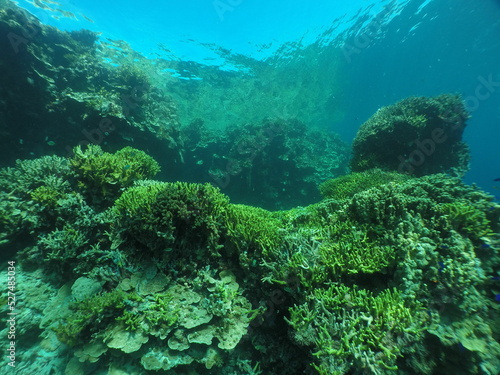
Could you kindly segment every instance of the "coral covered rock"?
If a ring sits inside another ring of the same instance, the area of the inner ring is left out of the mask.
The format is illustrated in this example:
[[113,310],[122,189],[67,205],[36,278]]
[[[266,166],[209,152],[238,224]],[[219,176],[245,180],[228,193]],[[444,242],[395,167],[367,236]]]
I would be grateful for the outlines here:
[[463,103],[457,95],[444,94],[433,98],[419,97],[410,97],[395,104],[380,108],[376,113],[361,126],[353,142],[353,156],[351,162],[351,169],[356,172],[364,171],[373,168],[377,168],[420,176],[435,173],[450,173],[461,176],[468,170],[469,154],[468,147],[461,140],[468,116]]

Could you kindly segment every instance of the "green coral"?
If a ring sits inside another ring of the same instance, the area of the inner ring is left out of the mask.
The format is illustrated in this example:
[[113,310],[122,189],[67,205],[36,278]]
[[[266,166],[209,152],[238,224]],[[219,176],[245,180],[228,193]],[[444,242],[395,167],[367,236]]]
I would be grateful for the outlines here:
[[[99,288],[89,294],[81,293],[83,281],[71,288],[75,301],[67,311],[69,282],[52,299],[51,306],[62,306],[61,311],[41,311],[43,335],[54,336],[53,328],[61,341],[73,346],[82,371],[106,371],[116,365],[115,358],[133,371],[206,371],[237,374],[260,370],[254,366],[235,365],[258,358],[263,372],[271,374],[283,373],[284,367],[275,367],[279,360],[306,373],[330,374],[440,373],[448,365],[461,374],[498,372],[498,319],[495,312],[496,277],[499,271],[498,235],[500,208],[487,194],[443,173],[414,178],[380,170],[361,171],[323,184],[325,199],[313,205],[275,212],[231,203],[225,195],[209,184],[171,183],[135,179],[146,176],[114,175],[110,168],[94,180],[64,160],[53,157],[24,162],[0,171],[0,191],[2,232],[0,236],[20,245],[17,261],[25,274],[42,283],[66,281],[84,275]],[[89,204],[104,186],[111,209],[99,212]],[[82,167],[115,157],[93,148],[88,165],[81,155]],[[30,288],[23,288],[22,310],[31,311]],[[90,297],[117,284],[117,289]],[[458,357],[467,359],[467,367],[456,361]],[[269,358],[259,353],[273,353]],[[28,335],[20,332],[27,343]]]
[[337,199],[345,199],[350,198],[355,194],[369,189],[373,187],[385,184],[393,183],[396,184],[408,180],[409,176],[395,172],[388,172],[376,168],[370,170],[351,174],[326,181],[320,185],[320,191],[323,197]]
[[468,169],[469,153],[467,145],[461,141],[463,131],[469,116],[461,99],[458,95],[443,94],[439,96],[430,98],[422,97],[412,97],[404,99],[397,103],[381,108],[361,126],[353,142],[353,155],[350,165],[352,171],[359,172],[376,167],[392,171],[398,171],[419,176],[435,173],[452,173],[461,177]]
[[179,317],[180,307],[172,303],[175,297],[169,292],[161,294],[155,294],[152,301],[144,312],[144,317],[153,327],[157,326],[166,327],[171,327],[178,321]]
[[393,247],[381,244],[373,235],[370,235],[370,227],[357,225],[355,222],[345,221],[331,227],[330,232],[330,236],[322,242],[319,252],[320,256],[320,261],[333,276],[344,274],[371,273],[386,271],[389,267],[394,265],[396,255]]
[[130,147],[126,147],[113,154],[102,151],[101,147],[96,145],[90,144],[84,152],[79,145],[74,150],[74,155],[70,160],[71,166],[77,176],[79,187],[96,206],[106,205],[112,202],[119,196],[121,189],[131,186],[134,181],[150,178],[157,174],[160,170],[158,163],[152,158],[142,151]]
[[268,257],[278,252],[282,244],[283,236],[282,223],[269,211],[256,207],[241,205],[235,205],[231,204],[228,208],[226,221],[227,233],[227,241],[226,248],[231,249],[236,249],[242,266],[247,266],[253,262],[259,262],[262,257]]
[[409,346],[421,339],[421,333],[425,328],[425,314],[420,314],[421,308],[418,304],[410,305],[403,300],[401,292],[394,289],[387,289],[376,295],[369,291],[340,284],[324,289],[315,290],[307,303],[290,308],[289,324],[295,329],[293,334],[298,344],[314,345],[313,356],[318,359],[313,365],[319,374],[344,374],[351,368],[375,372],[377,368],[397,370],[396,360],[402,355],[398,341],[404,341]]
[[141,218],[136,215],[144,214],[146,219],[149,212],[155,209],[159,194],[168,188],[169,183],[158,182],[154,181],[144,181],[136,186],[127,189],[114,203],[113,210],[116,214],[134,218]]
[[42,253],[44,254],[44,261],[51,262],[62,262],[75,257],[80,253],[83,247],[87,244],[89,240],[83,231],[81,231],[68,224],[60,230],[55,230],[39,238],[38,245]]
[[[228,198],[216,188],[209,184],[196,184],[177,182],[175,183],[155,183],[138,186],[127,189],[115,203],[113,209],[124,231],[124,239],[140,243],[153,251],[163,250],[168,252],[174,250],[178,253],[184,250],[189,250],[191,254],[198,249],[208,249],[210,254],[214,254],[221,246],[221,236],[224,230],[225,220],[225,212],[228,206]],[[197,256],[204,256],[203,252]]]
[[129,301],[136,301],[140,298],[135,294],[126,293],[119,290],[108,292],[79,301],[74,302],[69,308],[74,311],[68,316],[54,329],[60,341],[72,346],[85,341],[92,337],[92,333],[97,333],[100,325],[118,320],[124,320],[123,315]]
[[58,205],[58,200],[64,197],[64,194],[57,190],[48,186],[44,185],[37,188],[30,193],[32,199],[44,207],[49,208],[54,208]]
[[477,209],[467,202],[455,201],[457,202],[441,204],[438,206],[438,210],[441,214],[446,216],[454,229],[467,235],[474,239],[478,239],[492,233],[490,221],[487,218],[485,213]]

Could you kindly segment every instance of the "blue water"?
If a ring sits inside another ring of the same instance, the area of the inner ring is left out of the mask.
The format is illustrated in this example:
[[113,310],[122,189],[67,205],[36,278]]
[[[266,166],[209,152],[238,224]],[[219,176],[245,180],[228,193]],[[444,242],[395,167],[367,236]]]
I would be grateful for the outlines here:
[[[233,55],[249,56],[266,62],[277,56],[290,59],[299,56],[300,49],[315,44],[324,47],[317,54],[327,54],[329,49],[343,43],[342,86],[330,100],[331,106],[343,109],[343,115],[328,120],[329,106],[317,108],[324,113],[325,124],[347,141],[351,141],[360,125],[380,107],[413,95],[431,96],[447,92],[461,93],[472,116],[465,134],[465,140],[470,146],[472,155],[471,170],[465,177],[466,183],[476,183],[483,189],[500,196],[500,184],[492,181],[500,175],[500,2],[496,0],[426,0],[386,1],[359,0],[346,2],[321,0],[308,2],[302,1],[226,0],[154,1],[149,2],[80,0],[53,2],[38,1],[51,7],[51,11],[43,10],[24,0],[18,3],[37,16],[44,22],[65,29],[88,28],[102,33],[102,37],[124,40],[146,57],[196,61],[229,70],[243,69],[226,60],[219,47]],[[284,57],[280,46],[294,44],[295,53]],[[58,17],[57,8],[73,13],[75,17]]]

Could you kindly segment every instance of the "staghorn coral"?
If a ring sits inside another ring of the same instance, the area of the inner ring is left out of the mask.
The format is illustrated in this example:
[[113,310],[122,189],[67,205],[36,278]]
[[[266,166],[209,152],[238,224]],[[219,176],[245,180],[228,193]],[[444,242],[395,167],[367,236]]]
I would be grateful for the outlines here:
[[407,347],[413,345],[421,339],[421,332],[425,329],[423,322],[418,316],[421,307],[417,304],[411,305],[404,301],[399,291],[388,289],[375,296],[370,291],[339,285],[334,285],[327,289],[317,289],[310,297],[307,303],[291,308],[289,324],[294,328],[294,336],[303,344],[313,345],[313,356],[317,358],[313,366],[319,374],[344,374],[354,367],[359,371],[378,374],[377,368],[383,370],[397,370],[396,360],[406,349],[399,344],[404,341]]
[[[212,185],[126,180],[134,185],[125,189],[119,198],[108,196],[113,205],[103,212],[96,212],[67,162],[61,171],[49,166],[62,161],[54,158],[32,161],[32,165],[48,162],[47,173],[41,176],[26,163],[26,169],[12,168],[0,171],[0,176],[7,176],[0,185],[5,207],[15,212],[10,240],[22,249],[17,259],[24,275],[39,284],[35,290],[48,290],[46,308],[40,309],[40,299],[23,293],[22,309],[36,311],[36,319],[18,339],[34,342],[33,348],[46,348],[56,360],[45,361],[56,372],[85,371],[169,371],[174,374],[190,370],[215,374],[268,373],[274,375],[286,373],[384,374],[398,372],[404,375],[442,373],[450,368],[459,375],[494,373],[499,368],[498,319],[495,299],[500,265],[498,237],[500,206],[477,188],[464,185],[459,179],[440,174],[394,180],[382,171],[354,174],[346,179],[345,193],[309,206],[274,212],[232,203]],[[78,360],[67,361],[64,351],[70,350]],[[74,345],[69,349],[58,342],[56,330],[61,340]],[[31,352],[23,349],[19,353],[24,362]],[[15,219],[26,220],[24,228],[15,224]],[[373,172],[375,181],[366,181]]]
[[438,209],[443,215],[446,215],[451,226],[455,229],[466,234],[474,239],[479,239],[482,237],[492,233],[490,221],[487,218],[485,213],[475,208],[466,202],[454,201],[456,202],[441,204]]
[[276,254],[280,249],[283,239],[283,234],[281,228],[281,222],[268,211],[260,208],[250,206],[230,204],[226,212],[226,222],[227,234],[225,247],[230,254],[234,248],[240,259],[240,266],[247,267],[262,258],[267,258]]

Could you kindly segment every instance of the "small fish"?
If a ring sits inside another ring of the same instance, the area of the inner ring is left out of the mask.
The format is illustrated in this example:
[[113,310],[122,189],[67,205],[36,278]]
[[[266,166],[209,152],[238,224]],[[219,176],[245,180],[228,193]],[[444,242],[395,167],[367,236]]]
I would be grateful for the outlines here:
[[490,248],[492,247],[488,244],[484,243],[480,246],[483,248],[488,249],[486,248]]
[[53,141],[47,141],[47,145],[51,146],[55,146],[57,144]]
[[496,294],[495,296],[495,300],[496,302],[500,302],[500,294]]
[[491,277],[491,280],[497,281],[500,280],[500,276],[495,276]]
[[449,249],[449,246],[445,245],[441,245],[441,248],[445,249]]
[[492,181],[500,181],[500,178],[496,178]]
[[458,345],[460,351],[463,352],[467,350],[463,345],[463,344],[459,342]]
[[130,165],[126,165],[122,168],[125,170],[131,169],[130,168],[131,166]]
[[437,271],[441,272],[445,269],[446,265],[441,261],[438,262],[439,268],[439,270]]

